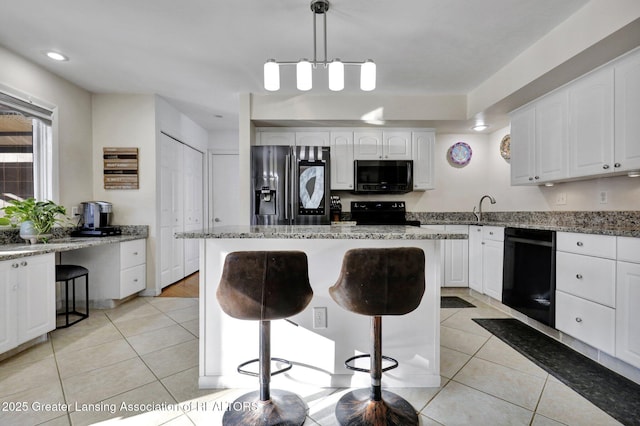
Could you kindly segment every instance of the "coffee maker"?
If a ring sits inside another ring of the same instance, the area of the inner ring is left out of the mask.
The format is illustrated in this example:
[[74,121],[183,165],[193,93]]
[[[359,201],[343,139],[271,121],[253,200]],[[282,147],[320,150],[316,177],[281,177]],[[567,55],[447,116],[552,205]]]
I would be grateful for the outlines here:
[[121,229],[111,225],[111,220],[113,209],[113,204],[103,201],[88,201],[81,203],[79,211],[80,219],[79,228],[71,235],[78,236],[98,236],[121,235]]

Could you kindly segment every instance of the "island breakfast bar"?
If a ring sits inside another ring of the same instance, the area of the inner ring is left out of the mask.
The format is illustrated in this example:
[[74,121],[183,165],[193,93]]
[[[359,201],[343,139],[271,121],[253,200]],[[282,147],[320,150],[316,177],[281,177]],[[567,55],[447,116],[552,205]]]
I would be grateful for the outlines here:
[[[370,317],[347,312],[330,298],[328,290],[337,280],[345,251],[355,248],[417,247],[424,251],[426,262],[425,268],[426,290],[418,308],[404,316],[385,316],[382,332],[382,353],[399,360],[399,368],[384,374],[385,387],[436,387],[440,385],[439,339],[440,277],[441,242],[445,239],[466,239],[468,235],[408,226],[256,226],[222,227],[207,231],[178,233],[176,238],[200,238],[200,320],[199,387],[204,388],[255,387],[255,378],[238,374],[236,368],[240,363],[258,357],[258,329],[255,322],[235,319],[223,313],[215,296],[226,255],[234,251],[269,250],[301,250],[308,256],[309,278],[314,293],[312,301],[304,311],[286,320],[272,321],[272,356],[289,360],[295,365],[292,370],[273,378],[274,387],[287,388],[287,382],[325,387],[359,387],[368,385],[369,376],[346,369],[343,362],[352,356],[369,352]],[[368,368],[365,358],[358,367]]]

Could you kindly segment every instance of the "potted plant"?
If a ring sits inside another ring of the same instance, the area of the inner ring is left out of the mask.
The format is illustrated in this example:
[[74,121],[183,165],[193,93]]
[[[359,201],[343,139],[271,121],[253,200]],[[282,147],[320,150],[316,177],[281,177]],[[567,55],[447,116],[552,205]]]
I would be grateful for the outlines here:
[[40,240],[46,243],[50,235],[50,231],[55,224],[63,222],[66,218],[66,209],[50,200],[44,201],[37,201],[33,198],[29,198],[24,200],[11,200],[9,205],[2,208],[5,214],[4,218],[0,218],[0,225],[10,225],[14,227],[20,224],[20,236],[24,239],[34,243]]

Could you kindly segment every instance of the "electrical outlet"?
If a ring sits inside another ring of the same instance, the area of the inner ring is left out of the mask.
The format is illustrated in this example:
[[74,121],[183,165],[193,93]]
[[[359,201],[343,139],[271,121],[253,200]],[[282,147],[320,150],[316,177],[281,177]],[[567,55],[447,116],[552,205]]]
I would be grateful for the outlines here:
[[78,216],[79,214],[78,206],[73,206],[72,209],[72,217]]
[[566,205],[567,201],[567,197],[565,192],[558,192],[556,196],[556,205]]
[[599,193],[599,197],[598,197],[600,205],[601,204],[607,204],[608,202],[608,191],[600,191]]
[[327,329],[327,307],[313,307],[313,329]]

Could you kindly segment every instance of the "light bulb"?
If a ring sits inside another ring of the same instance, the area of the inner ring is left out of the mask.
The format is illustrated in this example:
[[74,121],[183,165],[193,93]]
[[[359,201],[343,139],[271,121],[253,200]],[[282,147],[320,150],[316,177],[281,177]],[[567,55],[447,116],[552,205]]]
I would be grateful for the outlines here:
[[279,65],[273,59],[269,59],[264,65],[264,86],[266,90],[271,91],[276,91],[280,89],[280,84]]
[[329,89],[333,91],[340,91],[344,89],[344,65],[339,59],[335,59],[329,64],[328,69],[329,85]]
[[297,88],[302,91],[309,91],[312,87],[312,65],[307,59],[303,59],[296,64]]
[[366,91],[371,91],[375,89],[376,85],[376,67],[375,63],[371,60],[366,60],[361,66],[361,80],[360,82],[361,90]]

